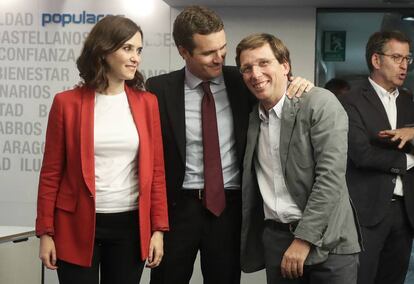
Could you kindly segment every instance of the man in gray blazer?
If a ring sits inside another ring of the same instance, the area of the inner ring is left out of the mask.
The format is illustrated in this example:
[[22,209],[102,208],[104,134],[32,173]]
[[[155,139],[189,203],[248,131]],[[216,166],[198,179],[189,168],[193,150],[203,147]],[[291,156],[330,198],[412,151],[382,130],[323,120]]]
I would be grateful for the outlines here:
[[346,113],[334,95],[325,89],[314,88],[306,95],[300,98],[287,99],[285,94],[291,72],[291,67],[288,49],[279,39],[269,34],[256,34],[247,37],[241,41],[237,47],[236,61],[246,85],[259,101],[258,106],[254,107],[250,117],[246,149],[243,166],[242,207],[241,258],[242,269],[246,272],[253,272],[266,267],[267,284],[286,283],[349,284],[356,283],[358,256],[360,249],[356,218],[351,205],[345,179],[347,152],[348,119]]

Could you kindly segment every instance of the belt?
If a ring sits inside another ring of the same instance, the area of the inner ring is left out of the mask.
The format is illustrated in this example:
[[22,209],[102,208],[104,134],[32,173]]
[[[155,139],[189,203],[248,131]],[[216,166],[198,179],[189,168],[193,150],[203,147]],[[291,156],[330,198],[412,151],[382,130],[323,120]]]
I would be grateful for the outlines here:
[[265,225],[268,226],[273,229],[283,231],[292,232],[295,230],[297,226],[299,221],[297,221],[289,223],[283,223],[273,220],[268,219],[266,220],[265,221]]
[[392,197],[391,201],[393,202],[398,201],[402,201],[404,200],[404,196],[397,195],[393,194]]
[[203,189],[182,189],[180,190],[182,194],[193,197],[197,199],[202,200],[203,196]]
[[[184,195],[193,197],[199,200],[202,200],[204,195],[204,189],[180,189],[181,193]],[[230,189],[224,191],[226,196],[240,195],[241,193],[241,191],[237,189]]]

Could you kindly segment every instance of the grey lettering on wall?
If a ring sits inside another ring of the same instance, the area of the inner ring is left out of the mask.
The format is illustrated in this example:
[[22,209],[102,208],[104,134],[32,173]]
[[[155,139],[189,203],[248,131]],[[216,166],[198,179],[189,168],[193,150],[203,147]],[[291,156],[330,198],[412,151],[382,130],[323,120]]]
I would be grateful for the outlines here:
[[0,13],[0,26],[29,26],[33,25],[34,21],[34,17],[32,13],[17,13],[7,12],[5,13]]

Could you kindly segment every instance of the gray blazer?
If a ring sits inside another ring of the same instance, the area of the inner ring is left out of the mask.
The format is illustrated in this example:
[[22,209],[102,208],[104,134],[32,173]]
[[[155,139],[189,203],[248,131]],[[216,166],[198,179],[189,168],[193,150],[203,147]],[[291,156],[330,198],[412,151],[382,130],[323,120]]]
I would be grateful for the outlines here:
[[[283,105],[280,139],[280,153],[282,168],[287,188],[293,199],[304,214],[293,233],[297,237],[312,243],[312,249],[304,264],[310,265],[322,262],[326,259],[329,253],[342,254],[352,254],[360,251],[359,236],[357,228],[357,220],[351,205],[345,179],[347,156],[347,143],[348,119],[345,111],[334,95],[325,89],[315,87],[306,95],[301,98],[286,99]],[[262,239],[264,221],[263,204],[256,177],[253,161],[260,129],[260,121],[257,106],[250,115],[249,128],[247,138],[247,145],[243,165],[244,169],[242,191],[243,200],[242,209],[241,262],[242,270],[246,272],[253,272],[264,268],[264,257]]]

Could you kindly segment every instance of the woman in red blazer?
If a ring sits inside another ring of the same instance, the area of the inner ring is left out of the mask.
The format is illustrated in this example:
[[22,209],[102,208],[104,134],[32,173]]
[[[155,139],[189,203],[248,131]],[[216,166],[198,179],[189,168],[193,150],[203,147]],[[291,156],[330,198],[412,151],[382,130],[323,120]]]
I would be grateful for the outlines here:
[[168,223],[162,142],[157,98],[143,89],[143,77],[138,70],[142,48],[142,31],[133,21],[120,16],[107,16],[95,25],[86,40],[77,64],[83,83],[74,89],[56,94],[50,111],[46,137],[46,143],[39,183],[36,226],[36,232],[40,239],[40,258],[48,269],[57,269],[60,283],[82,284],[101,283],[138,284],[146,258],[150,267],[159,266],[163,253],[163,232],[168,230]]

